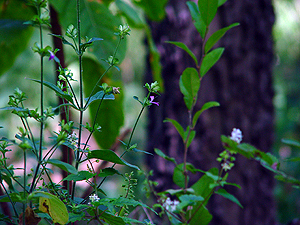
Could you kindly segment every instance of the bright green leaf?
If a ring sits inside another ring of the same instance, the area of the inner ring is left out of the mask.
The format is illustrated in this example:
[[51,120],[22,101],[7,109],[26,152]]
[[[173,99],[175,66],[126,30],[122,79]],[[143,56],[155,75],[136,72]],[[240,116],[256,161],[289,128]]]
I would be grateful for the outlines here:
[[91,151],[88,153],[88,157],[89,159],[94,158],[101,159],[101,160],[110,162],[123,165],[126,165],[132,168],[139,170],[139,169],[137,166],[133,165],[130,164],[121,158],[114,152],[113,151],[108,149],[103,149],[105,150],[95,150]]
[[198,5],[201,16],[203,20],[207,27],[208,27],[214,18],[216,14],[218,6],[218,0],[198,0]]
[[234,27],[239,25],[239,23],[235,23],[233,24],[232,24],[228,26],[217,31],[210,36],[205,45],[205,55],[215,44],[215,43],[219,41],[225,34],[228,30]]
[[193,195],[189,195],[185,194],[186,195],[181,195],[179,198],[180,202],[178,206],[177,205],[177,209],[181,210],[182,209],[186,207],[187,206],[192,206],[197,204],[197,202],[205,200],[204,199],[204,198],[200,196]]
[[182,74],[180,78],[179,84],[180,86],[180,90],[184,96],[184,100],[188,110],[191,110],[192,107],[195,103],[197,99],[198,93],[200,86],[200,81],[197,70],[194,68],[186,68]]
[[49,163],[58,167],[63,170],[72,174],[77,174],[78,172],[74,166],[70,164],[66,163],[56,159],[50,159],[46,162]]
[[78,174],[71,174],[64,178],[63,180],[72,181],[77,181],[88,180],[94,176],[94,174],[89,172],[90,171],[79,171]]
[[225,3],[226,2],[228,1],[226,0],[218,0],[218,7],[219,7]]
[[243,207],[237,198],[233,196],[233,195],[229,193],[224,189],[220,188],[222,189],[217,189],[219,190],[215,191],[215,193],[220,195],[230,200],[235,203],[242,208],[243,208]]
[[208,225],[212,219],[212,215],[211,215],[206,207],[202,205],[200,209],[196,212],[194,211],[199,207],[200,207],[201,202],[194,206],[192,212],[193,213],[195,213],[195,215],[191,221],[190,221],[189,225]]
[[200,71],[201,78],[202,77],[210,70],[212,66],[214,66],[217,61],[219,60],[222,55],[224,51],[224,48],[217,48],[208,53],[203,59]]
[[281,141],[286,144],[292,146],[299,148],[300,148],[300,142],[296,141],[297,140],[287,139],[282,139]]
[[102,170],[101,171],[98,175],[100,177],[105,177],[115,175],[113,174],[121,175],[118,170],[117,170],[113,168],[106,168]]
[[200,14],[199,8],[198,7],[196,3],[191,1],[187,1],[187,4],[189,8],[190,13],[194,22],[194,25],[202,38],[203,39],[204,39],[207,31],[207,27],[204,22]]
[[174,44],[176,46],[182,49],[188,53],[193,59],[197,67],[198,65],[198,61],[196,57],[192,51],[183,43],[182,42],[166,41],[166,43]]
[[209,102],[208,102],[204,104],[200,110],[196,112],[193,118],[193,126],[194,128],[197,122],[199,117],[202,113],[203,112],[208,109],[214,107],[220,106],[221,105],[217,102],[213,101]]

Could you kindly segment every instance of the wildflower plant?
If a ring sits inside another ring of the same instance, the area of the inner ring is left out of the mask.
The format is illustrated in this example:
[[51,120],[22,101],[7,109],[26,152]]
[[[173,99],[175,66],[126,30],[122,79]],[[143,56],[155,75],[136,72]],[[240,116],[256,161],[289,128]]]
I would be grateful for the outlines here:
[[[92,149],[89,143],[94,133],[102,131],[102,127],[96,122],[104,101],[115,100],[115,96],[121,94],[122,90],[119,86],[111,86],[102,80],[109,71],[114,68],[119,71],[117,53],[121,44],[131,32],[127,24],[119,26],[115,35],[118,40],[114,50],[108,58],[103,60],[107,65],[106,70],[100,76],[88,96],[84,98],[83,75],[83,56],[90,47],[97,41],[103,41],[100,37],[82,38],[81,31],[81,11],[80,1],[76,0],[77,14],[77,26],[69,25],[64,35],[50,34],[53,38],[60,38],[62,43],[71,48],[76,54],[79,71],[78,81],[74,78],[72,70],[63,67],[59,59],[56,55],[59,49],[54,49],[50,46],[44,46],[43,40],[44,30],[51,27],[47,0],[29,0],[28,4],[35,8],[36,14],[27,24],[38,28],[40,40],[33,45],[32,50],[40,55],[40,79],[27,79],[40,85],[40,106],[35,109],[26,108],[26,94],[17,88],[13,94],[9,96],[8,106],[0,109],[10,111],[20,119],[22,126],[18,127],[18,132],[14,141],[3,137],[0,141],[0,184],[5,193],[1,197],[1,202],[10,203],[13,215],[0,215],[0,220],[15,224],[38,224],[42,219],[50,221],[56,224],[65,224],[80,221],[90,222],[95,221],[101,224],[118,224],[139,223],[143,222],[127,217],[131,210],[137,207],[152,209],[141,202],[134,199],[134,188],[137,182],[132,173],[123,175],[115,167],[119,165],[126,166],[133,170],[139,170],[139,166],[126,162],[123,158],[128,152],[147,153],[137,149],[137,144],[132,144],[132,139],[140,118],[145,109],[154,104],[158,106],[158,102],[154,102],[153,94],[158,95],[159,87],[157,82],[145,85],[146,95],[141,102],[138,97],[134,97],[141,105],[141,109],[131,131],[128,141],[119,140],[125,149],[120,156],[111,149]],[[111,198],[101,189],[108,176],[119,175],[124,176],[125,180],[124,188],[125,194],[115,198]],[[23,177],[16,176],[14,166],[7,163],[7,152],[16,151],[17,147],[23,151]],[[44,80],[44,57],[48,58],[47,63],[53,61],[58,65],[58,79],[56,84]],[[51,133],[51,142],[47,141],[45,129],[48,123],[55,117],[60,109],[66,112],[67,117],[59,122],[59,130]],[[63,103],[54,108],[45,106],[44,99],[44,87],[51,89],[59,97],[63,99]],[[56,152],[60,150],[63,145],[71,150],[72,156],[68,162],[63,161],[56,158]],[[84,121],[84,115],[91,104],[97,104],[98,109],[92,120],[91,124]],[[68,173],[58,184],[53,181],[53,167]],[[79,181],[85,181],[91,188],[89,192],[82,196],[77,193]],[[27,158],[33,155],[36,162],[28,174]],[[40,124],[38,137],[37,139],[31,120],[32,119]],[[111,162],[107,167],[99,169],[95,166],[100,162]],[[78,113],[78,121],[71,120],[69,114]],[[79,93],[73,86],[74,82],[79,83]],[[67,181],[67,186],[62,186],[61,181]],[[81,164],[86,164],[86,169],[81,169]],[[84,140],[84,132],[89,133]]]

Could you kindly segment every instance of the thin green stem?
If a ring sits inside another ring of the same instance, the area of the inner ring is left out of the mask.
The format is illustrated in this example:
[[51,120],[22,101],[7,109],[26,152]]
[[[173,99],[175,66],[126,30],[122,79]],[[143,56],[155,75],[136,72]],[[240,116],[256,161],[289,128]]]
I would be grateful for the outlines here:
[[[16,209],[14,204],[7,190],[3,184],[3,182],[1,182],[0,183],[7,196],[8,197],[14,211],[16,219],[17,218],[19,217],[19,216]],[[0,180],[2,181],[1,172],[0,174]]]

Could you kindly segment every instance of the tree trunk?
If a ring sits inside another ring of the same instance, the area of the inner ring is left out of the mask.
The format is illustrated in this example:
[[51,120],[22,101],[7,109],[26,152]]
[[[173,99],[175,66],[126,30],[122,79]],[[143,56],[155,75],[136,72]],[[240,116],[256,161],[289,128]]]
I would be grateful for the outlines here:
[[[220,139],[221,134],[228,135],[234,127],[242,130],[244,136],[243,141],[251,144],[263,151],[270,151],[273,139],[273,123],[274,118],[272,100],[273,96],[272,81],[273,44],[272,39],[272,26],[274,22],[274,14],[271,0],[229,0],[223,6],[219,8],[217,16],[212,23],[211,32],[239,21],[240,26],[232,29],[222,38],[218,46],[225,46],[225,51],[221,59],[208,73],[202,80],[199,98],[196,107],[197,111],[206,101],[218,101],[222,106],[210,109],[202,114],[196,128],[197,135],[189,150],[188,159],[196,168],[207,170],[212,167],[221,167],[216,160],[219,153],[223,150]],[[165,43],[165,41],[180,41],[184,43],[200,58],[201,48],[201,38],[194,27],[185,0],[170,0],[166,8],[167,16],[162,23],[150,23],[154,39],[161,54],[161,60],[163,67],[163,77],[165,84],[165,92],[159,97],[160,107],[150,107],[148,137],[149,138],[148,151],[158,148],[181,163],[183,158],[183,147],[180,137],[170,123],[162,123],[165,118],[175,119],[186,128],[188,123],[187,110],[183,101],[183,97],[179,90],[179,78],[186,67],[194,67],[192,59],[183,51],[172,45]],[[211,224],[236,225],[275,224],[275,206],[272,194],[274,182],[271,174],[254,161],[253,162],[238,155],[235,167],[229,172],[229,181],[241,185],[241,189],[226,187],[227,191],[235,195],[244,207],[243,209],[226,199],[216,196],[211,199],[208,207],[214,218]],[[154,170],[154,179],[159,182],[158,190],[174,187],[170,185],[172,181],[173,165],[157,156],[147,158],[148,167]],[[200,177],[193,177],[189,185],[193,184]],[[148,83],[151,78],[149,74]]]

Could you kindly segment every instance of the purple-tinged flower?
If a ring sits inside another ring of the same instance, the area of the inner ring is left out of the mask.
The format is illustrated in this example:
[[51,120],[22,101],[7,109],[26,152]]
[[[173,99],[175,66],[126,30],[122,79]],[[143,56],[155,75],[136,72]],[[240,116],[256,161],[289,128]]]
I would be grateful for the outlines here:
[[49,57],[49,61],[53,59],[54,59],[55,55],[52,51],[49,51],[50,55]]
[[153,101],[155,97],[154,96],[150,96],[150,103],[153,104],[157,104],[155,105],[159,106],[159,102],[155,102]]
[[236,128],[233,128],[233,131],[231,133],[231,137],[230,137],[231,139],[239,144],[240,144],[240,143],[242,140],[243,136],[241,130]]

